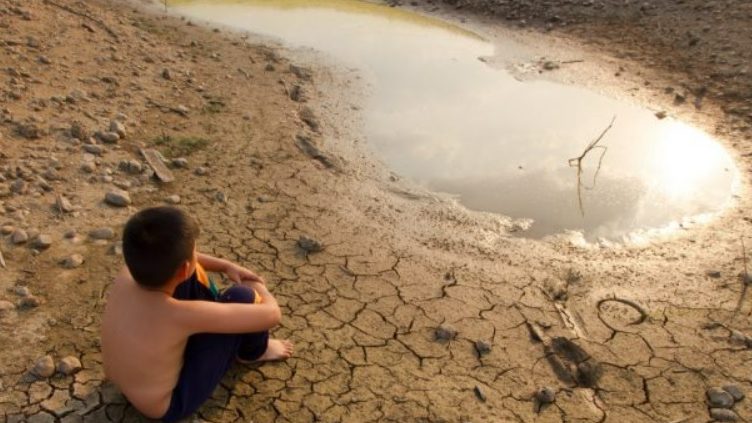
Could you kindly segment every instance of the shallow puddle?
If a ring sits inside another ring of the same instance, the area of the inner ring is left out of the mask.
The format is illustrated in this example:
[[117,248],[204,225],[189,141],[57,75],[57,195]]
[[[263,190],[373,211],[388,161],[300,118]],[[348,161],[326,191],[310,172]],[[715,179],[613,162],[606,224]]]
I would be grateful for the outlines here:
[[[583,231],[587,239],[624,239],[654,230],[676,227],[681,221],[721,210],[730,201],[738,173],[728,153],[705,133],[672,119],[658,120],[651,111],[580,88],[542,81],[520,82],[507,72],[489,67],[478,58],[493,55],[495,47],[473,34],[445,23],[400,10],[359,1],[179,1],[170,3],[180,14],[282,39],[288,45],[314,48],[361,72],[371,88],[363,102],[367,142],[378,156],[398,174],[436,191],[453,194],[467,208],[535,220],[527,235],[536,237],[568,230]],[[607,126],[615,115],[617,120],[599,144],[607,148],[596,176],[601,150],[593,150],[583,161],[579,197],[577,170],[568,161],[578,156]]]

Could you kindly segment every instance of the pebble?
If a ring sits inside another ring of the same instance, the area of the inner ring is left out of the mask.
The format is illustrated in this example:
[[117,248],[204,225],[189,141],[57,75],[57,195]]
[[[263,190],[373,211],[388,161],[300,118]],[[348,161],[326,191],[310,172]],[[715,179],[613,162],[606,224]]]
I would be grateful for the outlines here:
[[80,254],[73,254],[62,261],[62,266],[67,269],[74,269],[80,267],[84,262],[84,257]]
[[178,168],[187,168],[188,166],[188,162],[186,158],[176,158],[171,161],[172,166]]
[[667,112],[663,111],[659,111],[655,113],[655,115],[656,117],[661,120],[666,118],[667,116]]
[[73,211],[74,209],[72,205],[68,199],[61,195],[57,198],[56,202],[56,206],[59,211],[63,213],[69,213]]
[[708,270],[706,273],[707,276],[711,278],[720,278],[721,276],[721,272],[717,270]]
[[725,391],[719,387],[713,387],[708,389],[706,393],[708,401],[711,408],[731,408],[734,404],[734,399],[731,394]]
[[301,235],[297,242],[297,246],[301,249],[307,254],[319,252],[323,250],[323,245],[318,241],[305,235]]
[[29,237],[27,233],[27,232],[22,229],[16,229],[11,236],[11,239],[12,243],[18,245],[18,244],[22,244],[28,241]]
[[478,385],[477,384],[474,388],[474,392],[476,396],[480,401],[485,402],[486,402],[487,398],[481,387]]
[[178,195],[171,195],[167,197],[166,196],[165,201],[166,203],[175,205],[180,203],[181,201],[181,197]]
[[195,169],[195,174],[201,176],[207,175],[208,174],[208,170],[204,167],[199,167]]
[[52,237],[46,234],[41,234],[35,239],[32,245],[35,248],[39,250],[45,250],[49,248],[52,244]]
[[97,138],[101,141],[105,143],[113,144],[118,142],[120,138],[120,135],[116,132],[109,131],[103,132],[100,131],[95,134]]
[[163,69],[161,74],[162,78],[166,79],[167,80],[172,80],[172,75],[169,69],[165,68],[166,69]]
[[37,360],[31,370],[31,373],[42,378],[47,378],[52,376],[55,372],[55,366],[53,358],[49,354]]
[[113,229],[108,227],[102,227],[100,228],[96,228],[89,232],[89,236],[93,239],[100,240],[109,240],[115,238],[115,233]]
[[[109,132],[114,133],[118,135],[119,139],[124,139],[126,136],[126,129],[123,123],[117,120],[111,120],[109,128]],[[117,142],[118,140],[117,139],[113,142]]]
[[83,141],[87,140],[90,137],[89,132],[83,124],[75,120],[71,125],[70,131],[70,135],[74,138]]
[[722,408],[710,408],[710,416],[713,420],[718,421],[737,421],[739,416],[733,411],[728,409]]
[[[101,156],[104,152],[104,148],[100,145],[96,144],[84,144],[84,151],[88,153],[93,154],[97,156]],[[85,162],[84,161],[84,165],[88,163],[94,164],[95,163],[89,160]]]
[[729,384],[722,386],[723,390],[731,395],[735,402],[741,401],[746,397],[741,387],[735,384]]
[[28,287],[24,286],[18,286],[14,287],[14,292],[17,296],[22,297],[27,297],[31,295],[31,293]]
[[133,160],[124,160],[119,163],[119,169],[128,173],[132,174],[136,174],[141,173],[143,169],[143,165],[137,160],[131,159]]
[[492,348],[491,344],[487,342],[482,340],[479,340],[475,342],[475,347],[476,351],[478,354],[478,356],[482,356],[486,355],[491,352],[491,348]]
[[19,301],[19,308],[35,308],[41,305],[42,304],[42,300],[38,297],[31,295],[24,297]]
[[70,375],[82,369],[82,365],[80,361],[77,357],[73,356],[68,356],[62,359],[61,359],[57,366],[57,371],[65,375]]
[[537,402],[541,404],[549,404],[554,402],[556,398],[556,392],[553,388],[546,386],[547,387],[542,387],[536,391],[534,397]]
[[68,239],[72,239],[76,237],[77,235],[77,231],[74,229],[68,229],[64,234],[64,238]]
[[121,190],[117,189],[106,193],[105,198],[106,203],[116,207],[125,207],[131,204],[132,202],[128,192]]
[[5,225],[1,227],[0,228],[0,233],[3,235],[8,235],[14,232],[15,231],[15,227],[10,225]]
[[441,325],[435,329],[434,336],[435,340],[440,341],[449,341],[454,339],[459,333],[452,327],[448,325]]

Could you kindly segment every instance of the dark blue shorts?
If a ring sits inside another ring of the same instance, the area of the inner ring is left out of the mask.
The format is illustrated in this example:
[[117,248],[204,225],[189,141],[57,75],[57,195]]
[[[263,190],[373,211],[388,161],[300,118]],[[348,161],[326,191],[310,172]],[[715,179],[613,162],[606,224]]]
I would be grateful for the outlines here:
[[[259,358],[267,349],[269,333],[265,332],[245,334],[213,334],[209,333],[195,334],[189,338],[185,349],[183,366],[176,386],[173,391],[170,406],[167,412],[161,419],[165,422],[174,422],[194,414],[211,395],[236,357],[250,361]],[[182,300],[194,300],[215,301],[227,303],[254,303],[256,293],[246,286],[233,286],[225,290],[218,296],[210,289],[199,282],[195,275],[181,283],[176,289],[172,297]]]

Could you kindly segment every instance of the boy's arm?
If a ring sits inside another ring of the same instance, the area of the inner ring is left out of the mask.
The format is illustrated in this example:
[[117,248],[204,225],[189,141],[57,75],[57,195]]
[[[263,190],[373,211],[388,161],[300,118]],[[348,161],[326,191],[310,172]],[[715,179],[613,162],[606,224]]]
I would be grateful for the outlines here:
[[234,282],[239,283],[243,281],[263,281],[260,277],[253,272],[229,261],[221,259],[202,253],[198,253],[197,256],[198,261],[204,269],[210,272],[219,272],[224,273]]
[[281,320],[281,312],[277,303],[265,287],[262,285],[254,288],[264,299],[265,303],[259,304],[231,303],[221,303],[209,301],[182,301],[176,300],[178,313],[173,314],[188,334],[205,333],[251,333],[265,331],[277,326]]

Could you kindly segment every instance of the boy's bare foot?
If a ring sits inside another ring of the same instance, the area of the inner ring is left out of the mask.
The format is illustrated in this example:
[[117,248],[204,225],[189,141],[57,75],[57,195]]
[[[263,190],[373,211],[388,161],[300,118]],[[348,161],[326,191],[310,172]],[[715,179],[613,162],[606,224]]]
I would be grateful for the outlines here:
[[238,361],[242,363],[247,363],[271,361],[283,360],[292,356],[293,352],[293,343],[287,340],[269,339],[266,351],[260,357],[253,361],[243,360],[238,357]]

